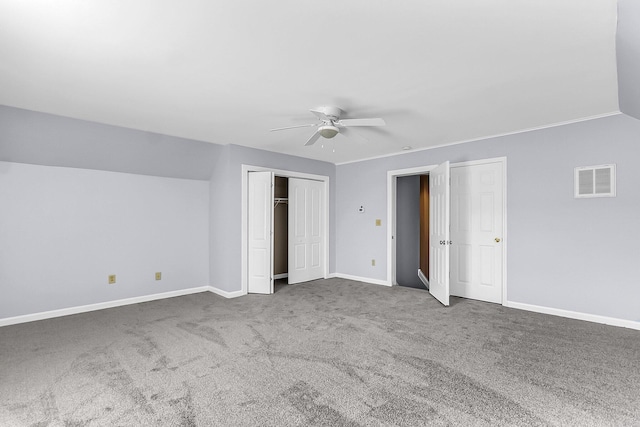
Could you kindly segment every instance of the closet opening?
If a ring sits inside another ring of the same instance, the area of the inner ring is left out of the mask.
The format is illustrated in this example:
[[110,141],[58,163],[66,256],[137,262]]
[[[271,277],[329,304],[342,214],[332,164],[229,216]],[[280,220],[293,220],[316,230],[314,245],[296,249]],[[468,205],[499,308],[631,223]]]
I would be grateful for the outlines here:
[[329,177],[291,171],[270,169],[256,166],[242,165],[242,172],[241,289],[238,294],[274,294],[276,279],[289,285],[326,278],[328,274],[328,240],[329,196],[328,187]]
[[287,177],[279,176],[274,176],[274,183],[273,240],[273,261],[274,283],[274,292],[278,292],[283,286],[288,285],[288,248],[289,244],[288,227],[288,187],[289,181]]
[[396,283],[401,286],[428,290],[429,283],[429,174],[423,174],[397,177],[396,186]]

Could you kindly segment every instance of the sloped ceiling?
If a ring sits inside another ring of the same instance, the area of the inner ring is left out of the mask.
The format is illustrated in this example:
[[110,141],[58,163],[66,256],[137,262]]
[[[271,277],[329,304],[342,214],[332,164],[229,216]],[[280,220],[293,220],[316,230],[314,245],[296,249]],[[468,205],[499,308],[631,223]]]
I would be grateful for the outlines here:
[[620,0],[618,6],[619,15],[617,37],[616,41],[617,55],[619,94],[619,99],[620,109],[623,113],[640,120],[640,69],[640,1],[636,0]]
[[[393,2],[364,0],[311,2],[297,0],[139,1],[0,0],[0,104],[9,106],[218,144],[237,144],[337,163],[400,152],[402,147],[425,148],[604,115],[618,111],[615,40],[616,0],[450,0]],[[272,128],[316,122],[309,109],[322,105],[336,105],[347,112],[347,117],[384,117],[387,127],[372,129],[358,128],[358,137],[338,136],[309,147],[302,146],[314,129],[268,132]]]

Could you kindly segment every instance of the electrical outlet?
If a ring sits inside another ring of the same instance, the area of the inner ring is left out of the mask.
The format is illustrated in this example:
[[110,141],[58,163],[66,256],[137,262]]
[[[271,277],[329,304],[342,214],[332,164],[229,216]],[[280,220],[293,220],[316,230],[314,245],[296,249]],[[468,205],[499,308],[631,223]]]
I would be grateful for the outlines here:
[[377,265],[375,263],[375,259],[372,259],[371,261],[371,265],[373,266]]
[[108,278],[108,283],[111,284],[115,284],[116,282],[116,275],[109,275]]
[[162,278],[162,273],[160,272],[156,272],[155,275],[155,280],[161,280]]

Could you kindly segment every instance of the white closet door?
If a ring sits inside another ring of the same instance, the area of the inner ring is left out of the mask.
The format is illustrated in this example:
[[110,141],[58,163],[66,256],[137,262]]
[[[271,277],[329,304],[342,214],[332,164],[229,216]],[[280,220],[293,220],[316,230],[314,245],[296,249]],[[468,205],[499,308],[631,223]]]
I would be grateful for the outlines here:
[[429,284],[429,292],[444,305],[448,307],[450,294],[449,285],[449,258],[450,236],[450,177],[449,162],[447,161],[431,171],[429,180],[430,190],[430,211],[429,215],[430,227],[430,252],[429,267],[430,271]]
[[501,162],[485,163],[451,168],[451,236],[453,243],[451,250],[451,294],[467,298],[502,304],[503,270],[503,219],[504,205],[503,166]]
[[269,294],[273,293],[274,289],[272,273],[272,254],[273,204],[274,200],[273,187],[273,172],[248,172],[248,241],[248,293]]
[[288,272],[288,283],[291,284],[318,279],[324,277],[324,219],[323,215],[324,209],[324,182],[303,179],[289,178],[289,189],[288,217],[289,225]]

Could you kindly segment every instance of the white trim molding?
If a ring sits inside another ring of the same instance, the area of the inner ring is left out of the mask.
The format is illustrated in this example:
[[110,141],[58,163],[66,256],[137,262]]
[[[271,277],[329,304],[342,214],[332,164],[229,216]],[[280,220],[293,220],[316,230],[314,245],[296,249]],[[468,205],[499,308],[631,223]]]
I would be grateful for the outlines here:
[[209,286],[198,287],[142,296],[104,302],[80,306],[66,308],[0,319],[0,327],[41,320],[94,311],[157,300],[210,291],[213,292]]
[[226,291],[215,287],[209,286],[208,290],[213,293],[228,299],[240,297],[248,294],[246,293],[248,292],[243,292],[242,290],[232,291]]
[[396,198],[397,178],[403,176],[419,175],[428,173],[438,165],[429,165],[425,166],[387,171],[387,261],[387,286],[397,285],[396,278],[396,243],[395,239],[396,229]]
[[418,148],[407,151],[396,152],[342,162],[335,163],[337,166],[374,160],[383,158],[414,154],[415,153],[451,146],[487,140],[536,131],[569,125],[582,122],[625,114],[618,110],[606,113],[589,116],[571,120],[553,123],[545,125],[508,132],[490,135],[464,140],[454,141],[445,143],[422,148]]
[[421,281],[427,288],[428,290],[429,286],[429,282],[422,270],[419,267],[418,272],[418,277]]
[[339,273],[333,273],[328,276],[328,278],[338,278],[356,281],[371,284],[386,286],[390,287],[392,285],[384,280],[369,278],[351,275]]
[[635,321],[585,313],[566,310],[510,301],[506,301],[505,306],[511,308],[534,312],[544,314],[597,323],[614,326],[640,330],[640,321]]

